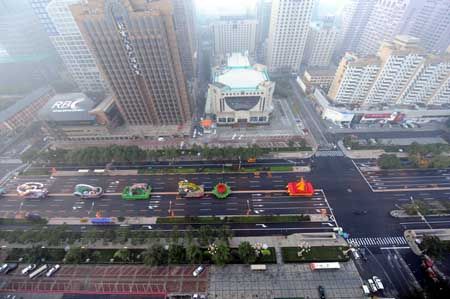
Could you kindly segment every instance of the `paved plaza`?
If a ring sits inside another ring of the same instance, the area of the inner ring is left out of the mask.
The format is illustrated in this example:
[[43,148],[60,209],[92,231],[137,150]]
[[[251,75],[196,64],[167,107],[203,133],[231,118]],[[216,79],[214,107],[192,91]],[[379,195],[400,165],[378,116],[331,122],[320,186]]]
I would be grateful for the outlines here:
[[362,281],[352,260],[345,263],[341,263],[341,269],[337,270],[318,270],[312,271],[308,264],[299,264],[267,265],[267,271],[251,271],[249,265],[230,265],[223,268],[215,267],[210,268],[209,298],[225,299],[254,298],[264,299],[301,297],[313,299],[314,298],[319,298],[318,287],[320,285],[324,287],[327,298],[343,298],[347,299],[356,298],[364,298],[361,287]]

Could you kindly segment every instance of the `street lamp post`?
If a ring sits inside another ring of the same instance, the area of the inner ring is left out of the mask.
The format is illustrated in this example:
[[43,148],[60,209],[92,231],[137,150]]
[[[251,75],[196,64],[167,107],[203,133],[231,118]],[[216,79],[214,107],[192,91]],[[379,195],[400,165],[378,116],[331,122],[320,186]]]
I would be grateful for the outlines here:
[[417,213],[424,222],[429,228],[429,229],[433,229],[432,227],[424,216],[425,215],[422,215],[418,208],[418,207],[414,200],[413,196],[410,196],[410,198],[411,202]]

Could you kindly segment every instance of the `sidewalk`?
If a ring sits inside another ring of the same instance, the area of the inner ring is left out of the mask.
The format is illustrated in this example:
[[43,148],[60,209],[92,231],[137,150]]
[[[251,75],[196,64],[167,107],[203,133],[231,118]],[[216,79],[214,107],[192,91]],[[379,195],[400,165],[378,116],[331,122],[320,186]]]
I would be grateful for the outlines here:
[[[110,217],[115,224],[126,225],[147,225],[156,224],[157,217],[126,217],[123,222],[119,222],[116,217]],[[66,217],[68,218],[49,218],[48,225],[60,225],[64,224],[71,225],[94,225],[87,218]]]

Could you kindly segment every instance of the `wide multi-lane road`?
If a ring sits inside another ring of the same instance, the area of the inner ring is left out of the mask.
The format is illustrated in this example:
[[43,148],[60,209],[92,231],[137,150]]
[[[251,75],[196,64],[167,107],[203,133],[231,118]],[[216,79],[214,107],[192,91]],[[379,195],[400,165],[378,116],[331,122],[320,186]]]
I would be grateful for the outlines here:
[[[289,181],[298,180],[301,174],[296,173],[277,173],[243,174],[230,174],[159,175],[143,176],[87,176],[65,177],[20,177],[10,180],[5,186],[8,193],[0,202],[1,213],[3,217],[12,217],[20,212],[33,212],[38,213],[45,217],[94,217],[99,210],[103,216],[141,216],[152,217],[177,216],[236,215],[272,215],[295,214],[329,214],[330,210],[323,192],[319,190],[312,198],[290,197],[284,192],[285,187]],[[201,198],[182,198],[176,194],[178,180],[187,179],[194,182],[204,184],[206,191],[210,190],[217,182],[226,181],[234,191],[246,190],[253,191],[249,193],[234,193],[225,200],[216,199],[213,195],[207,194]],[[152,185],[154,193],[150,200],[136,201],[123,201],[118,194],[128,184],[146,182]],[[49,190],[50,196],[46,199],[24,199],[14,194],[16,186],[30,181],[43,183]],[[71,195],[75,185],[82,183],[103,187],[106,193],[102,198],[91,200],[83,200]],[[173,194],[162,194],[167,192]]]

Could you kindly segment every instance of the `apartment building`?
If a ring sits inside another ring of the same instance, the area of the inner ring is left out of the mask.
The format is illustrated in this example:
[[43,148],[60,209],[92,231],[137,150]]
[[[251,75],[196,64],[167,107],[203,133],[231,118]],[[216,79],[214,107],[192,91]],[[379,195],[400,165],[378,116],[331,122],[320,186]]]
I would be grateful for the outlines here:
[[336,104],[345,104],[359,106],[364,102],[370,90],[372,85],[376,78],[381,66],[380,60],[376,57],[368,57],[360,58],[351,53],[346,53],[342,59],[339,65],[328,93],[329,98]]

